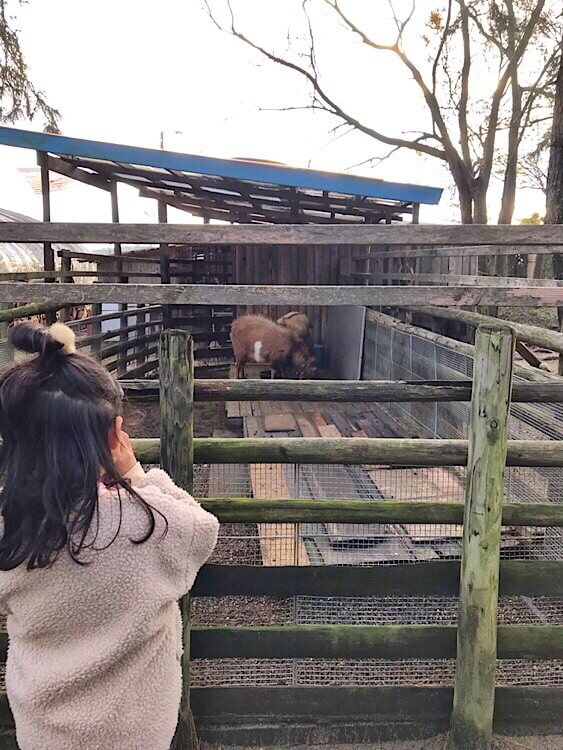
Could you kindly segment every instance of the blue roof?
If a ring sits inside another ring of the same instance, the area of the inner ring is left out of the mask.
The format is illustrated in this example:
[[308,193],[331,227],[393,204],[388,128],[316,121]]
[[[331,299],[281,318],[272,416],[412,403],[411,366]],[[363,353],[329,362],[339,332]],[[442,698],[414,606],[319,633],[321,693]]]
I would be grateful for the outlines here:
[[[203,176],[264,186],[272,186],[324,193],[325,200],[327,193],[408,204],[438,204],[442,193],[441,188],[385,181],[361,176],[290,167],[273,163],[236,159],[232,160],[100,142],[5,127],[0,127],[0,144],[31,149],[51,154],[72,161],[73,165],[89,170],[96,161],[100,163],[100,175],[120,179],[120,175],[130,178],[140,187],[162,188],[162,179],[151,180],[151,175],[138,169],[142,167],[163,171],[170,183],[171,174]],[[127,164],[130,168],[129,173],[124,168]]]

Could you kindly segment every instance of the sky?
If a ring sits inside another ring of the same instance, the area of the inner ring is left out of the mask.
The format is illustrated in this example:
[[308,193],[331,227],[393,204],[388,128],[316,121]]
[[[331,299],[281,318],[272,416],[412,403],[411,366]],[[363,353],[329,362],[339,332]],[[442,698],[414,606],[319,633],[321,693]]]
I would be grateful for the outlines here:
[[[21,8],[12,0],[31,77],[62,114],[61,129],[64,135],[157,148],[162,130],[166,149],[211,156],[272,159],[295,166],[356,173],[390,180],[446,187],[439,207],[422,207],[422,222],[458,222],[458,214],[451,201],[450,176],[434,159],[402,151],[378,166],[352,167],[370,157],[385,154],[384,148],[364,136],[354,135],[336,138],[331,130],[336,123],[323,113],[300,110],[285,112],[271,110],[305,104],[310,100],[306,84],[295,74],[261,60],[255,52],[215,28],[205,12],[202,0],[96,0],[31,0]],[[418,92],[390,54],[376,56],[343,34],[336,24],[326,22],[318,42],[319,59],[332,93],[372,126],[394,135],[428,125]],[[300,0],[234,0],[243,30],[250,35],[283,50],[288,26],[304,29]],[[35,166],[34,152],[0,146],[0,206],[37,218],[41,217],[41,200],[17,168]],[[109,199],[106,192],[78,184],[52,194],[52,219],[62,221],[104,221],[110,219]],[[121,221],[156,221],[155,201],[139,199],[135,190],[120,186]],[[392,22],[377,11],[384,5],[381,1],[362,6],[366,21],[382,39],[391,38]],[[536,211],[544,212],[544,198],[536,191],[520,191],[515,221]],[[169,221],[199,221],[172,209]],[[417,10],[426,14],[435,3],[417,0]],[[18,127],[40,130],[42,122],[17,122]],[[223,0],[209,0],[218,9]]]

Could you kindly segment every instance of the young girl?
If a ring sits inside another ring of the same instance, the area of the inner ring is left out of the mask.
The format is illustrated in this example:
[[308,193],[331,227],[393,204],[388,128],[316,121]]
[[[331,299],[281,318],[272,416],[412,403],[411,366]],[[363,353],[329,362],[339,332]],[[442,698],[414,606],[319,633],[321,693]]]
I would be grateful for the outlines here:
[[34,324],[21,324],[11,328],[9,337],[15,348],[38,356],[15,366],[0,377],[0,476],[0,611],[6,615],[9,640],[6,685],[20,750],[168,750],[175,730],[181,693],[181,622],[177,600],[189,591],[199,568],[211,554],[217,540],[218,522],[160,470],[142,471],[122,426],[120,387],[98,362],[75,352],[74,333],[61,323],[47,329]]

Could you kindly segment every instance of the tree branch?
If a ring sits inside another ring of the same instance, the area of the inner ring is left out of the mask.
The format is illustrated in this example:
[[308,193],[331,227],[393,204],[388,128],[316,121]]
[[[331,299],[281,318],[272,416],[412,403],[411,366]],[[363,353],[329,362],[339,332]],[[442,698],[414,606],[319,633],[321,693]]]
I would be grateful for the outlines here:
[[[381,142],[394,147],[403,148],[421,152],[445,161],[446,156],[443,150],[427,145],[387,135],[365,125],[339,105],[330,97],[321,84],[317,75],[301,65],[281,57],[269,51],[248,37],[236,27],[233,11],[229,1],[228,5],[231,19],[229,33],[269,60],[298,74],[311,84],[313,91],[323,104],[326,111],[341,119],[359,131]],[[225,29],[211,11],[208,0],[205,0],[205,4],[212,19],[216,26],[225,32]]]
[[539,0],[533,10],[513,53],[510,57],[502,74],[493,95],[488,123],[487,136],[485,140],[482,167],[479,177],[482,187],[486,187],[490,178],[495,150],[496,130],[499,117],[500,105],[508,83],[524,53],[537,24],[546,0]]
[[461,91],[458,109],[458,119],[460,134],[460,143],[463,159],[468,169],[473,172],[473,168],[469,146],[469,138],[467,116],[467,112],[469,97],[469,80],[471,65],[471,52],[469,28],[469,24],[466,4],[464,0],[459,0],[461,19],[461,24],[463,47],[463,62],[461,74]]
[[452,0],[448,0],[448,5],[446,19],[436,54],[433,62],[432,71],[432,92],[435,97],[436,95],[437,79],[437,71],[440,60],[445,44],[450,32],[450,27],[452,11]]
[[424,97],[433,120],[437,127],[444,150],[442,158],[453,164],[458,163],[464,170],[464,166],[452,142],[437,99],[426,84],[418,67],[413,63],[400,46],[401,35],[404,31],[404,27],[408,20],[403,24],[396,40],[392,45],[381,44],[372,39],[351,20],[342,10],[337,0],[324,0],[325,3],[334,9],[341,19],[352,32],[359,36],[363,43],[372,49],[391,52],[396,55],[410,72],[418,85]]

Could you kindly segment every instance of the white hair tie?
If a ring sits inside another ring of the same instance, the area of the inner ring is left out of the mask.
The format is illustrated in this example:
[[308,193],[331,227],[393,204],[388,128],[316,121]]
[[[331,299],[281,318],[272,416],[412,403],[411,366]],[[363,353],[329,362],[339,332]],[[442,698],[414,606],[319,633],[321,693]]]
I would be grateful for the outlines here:
[[61,349],[59,350],[61,354],[70,355],[76,353],[76,337],[74,331],[66,325],[60,322],[56,322],[48,328],[48,332],[53,339],[62,345]]

